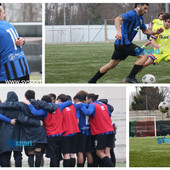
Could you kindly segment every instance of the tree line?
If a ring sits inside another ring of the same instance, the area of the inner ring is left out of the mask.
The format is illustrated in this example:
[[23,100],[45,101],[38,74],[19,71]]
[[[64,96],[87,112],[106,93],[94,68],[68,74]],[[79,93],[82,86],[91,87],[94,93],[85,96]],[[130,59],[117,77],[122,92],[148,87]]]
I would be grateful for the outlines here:
[[[64,3],[46,3],[45,6],[45,21],[46,25],[64,25],[64,23],[67,25],[100,25],[104,23],[104,19],[113,19],[121,14],[125,13],[130,10],[134,9],[134,3]],[[148,11],[148,13],[144,15],[145,23],[150,23],[153,19],[157,18],[158,13],[161,12],[165,12],[165,4],[163,3],[150,3]]]

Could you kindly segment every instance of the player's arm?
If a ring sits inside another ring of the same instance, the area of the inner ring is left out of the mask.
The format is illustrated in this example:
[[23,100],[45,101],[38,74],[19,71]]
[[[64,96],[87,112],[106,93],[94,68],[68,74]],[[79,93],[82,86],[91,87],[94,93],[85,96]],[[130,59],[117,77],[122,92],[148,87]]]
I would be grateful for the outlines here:
[[124,20],[122,16],[119,16],[115,18],[115,25],[117,32],[116,36],[115,37],[115,38],[120,39],[122,38],[121,25],[123,20]]
[[159,29],[156,30],[158,31],[153,31],[148,29],[144,29],[144,31],[142,28],[142,30],[143,34],[150,35],[154,35],[162,33],[164,30],[163,28],[159,28]]
[[16,123],[16,119],[12,119],[8,118],[5,116],[1,114],[0,115],[0,120],[4,121],[13,125],[17,124]]
[[23,103],[27,104],[32,114],[36,116],[42,116],[47,114],[48,112],[42,109],[36,110],[38,109],[34,109],[36,108],[28,101],[30,100],[27,100]]
[[58,105],[61,111],[65,108],[70,106],[71,104],[72,106],[72,100],[71,102],[70,100],[59,104]]
[[156,39],[152,37],[156,37],[157,36],[152,36],[151,43],[156,49],[159,49],[161,47],[157,44],[156,43],[155,39],[156,41]]
[[80,107],[81,112],[82,111],[84,115],[88,116],[93,114],[95,111],[95,105],[93,104],[89,104],[89,106],[87,109],[84,104],[81,104]]

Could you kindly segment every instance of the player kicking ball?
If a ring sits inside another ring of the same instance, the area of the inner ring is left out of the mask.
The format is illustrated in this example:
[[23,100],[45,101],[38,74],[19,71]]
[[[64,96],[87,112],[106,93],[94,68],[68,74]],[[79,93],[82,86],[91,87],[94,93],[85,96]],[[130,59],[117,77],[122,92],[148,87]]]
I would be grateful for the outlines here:
[[143,49],[140,47],[132,43],[133,40],[140,28],[144,34],[148,35],[152,35],[159,34],[163,32],[163,29],[159,29],[156,31],[152,31],[148,29],[144,23],[144,20],[143,15],[147,12],[149,4],[147,3],[136,3],[135,5],[135,9],[128,12],[119,16],[115,19],[115,26],[117,31],[115,44],[115,50],[112,56],[112,58],[110,62],[102,67],[100,69],[88,82],[89,83],[96,83],[98,79],[99,79],[107,73],[110,69],[114,68],[118,65],[121,60],[125,60],[129,55],[134,56],[136,56],[138,59],[130,73],[124,81],[124,82],[133,83],[138,83],[138,82],[135,77],[138,72],[142,69],[143,65],[147,60],[148,59],[148,55],[142,55]]
[[[164,32],[158,35],[153,35],[151,36],[152,38],[151,42],[154,47],[154,51],[155,51],[158,53],[150,54],[148,59],[143,66],[143,68],[151,64],[159,64],[162,60],[166,62],[169,62],[170,60],[170,13],[165,13],[162,18],[163,18],[163,26]],[[160,50],[157,50],[158,49]]]

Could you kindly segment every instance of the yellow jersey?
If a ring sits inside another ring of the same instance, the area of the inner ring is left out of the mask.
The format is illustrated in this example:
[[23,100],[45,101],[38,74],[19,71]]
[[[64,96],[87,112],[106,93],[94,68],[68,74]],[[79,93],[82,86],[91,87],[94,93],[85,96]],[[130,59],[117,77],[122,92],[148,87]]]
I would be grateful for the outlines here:
[[159,27],[163,27],[163,20],[158,19],[154,19],[152,22],[153,24],[152,30],[155,31],[159,28],[157,27],[161,28]]
[[162,55],[163,54],[170,54],[170,27],[169,29],[165,29],[164,26],[160,26],[159,28],[163,27],[164,31],[164,32],[158,35],[154,35],[150,36],[154,39],[155,39],[156,44],[160,46],[160,49],[159,49]]

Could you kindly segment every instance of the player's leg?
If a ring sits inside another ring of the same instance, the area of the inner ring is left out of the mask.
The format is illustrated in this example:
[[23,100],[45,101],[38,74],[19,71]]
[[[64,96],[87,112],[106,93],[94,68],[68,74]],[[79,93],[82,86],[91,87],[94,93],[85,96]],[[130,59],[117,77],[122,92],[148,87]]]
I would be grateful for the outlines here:
[[86,135],[86,152],[85,150],[87,159],[88,167],[93,167],[94,166],[93,163],[93,157],[91,152],[93,151],[92,139],[91,135],[89,136]]
[[138,83],[138,82],[135,77],[138,72],[142,69],[143,65],[147,60],[149,56],[150,55],[142,55],[142,54],[144,50],[138,46],[134,44],[130,44],[129,46],[130,47],[126,49],[126,51],[128,54],[129,55],[135,56],[139,58],[138,59],[135,63],[130,73],[124,81],[124,82],[133,83]]
[[110,147],[106,147],[104,151],[106,155],[110,158],[111,158],[110,151]]
[[96,140],[95,138],[96,145],[95,143],[96,151],[96,155],[101,159],[100,164],[101,167],[114,167],[113,163],[112,163],[110,158],[106,155],[105,150],[107,146],[108,142],[108,135],[104,135],[106,134],[102,135],[96,135]]
[[30,150],[28,146],[27,150],[28,148],[28,163],[29,167],[34,167],[34,154],[35,154],[34,150]]
[[42,148],[41,144],[37,144],[37,146],[35,150],[35,157],[36,155],[35,163],[35,167],[40,167],[41,163],[42,154],[41,150],[42,152],[41,146]]
[[11,155],[11,151],[7,152],[3,152],[2,155],[2,167],[10,167],[10,161]]
[[62,148],[61,152],[63,153],[63,167],[70,167],[70,152],[71,154],[70,149],[71,147],[70,136],[64,136],[63,139]]
[[21,151],[14,151],[14,157],[15,163],[15,167],[22,167],[22,155]]
[[86,152],[87,159],[88,165],[88,167],[93,167],[93,157],[91,153],[92,152]]
[[110,62],[100,68],[100,70],[87,82],[90,83],[96,83],[98,79],[99,79],[107,73],[107,71],[108,71],[113,68],[117,66],[120,61],[121,60],[111,60]]

